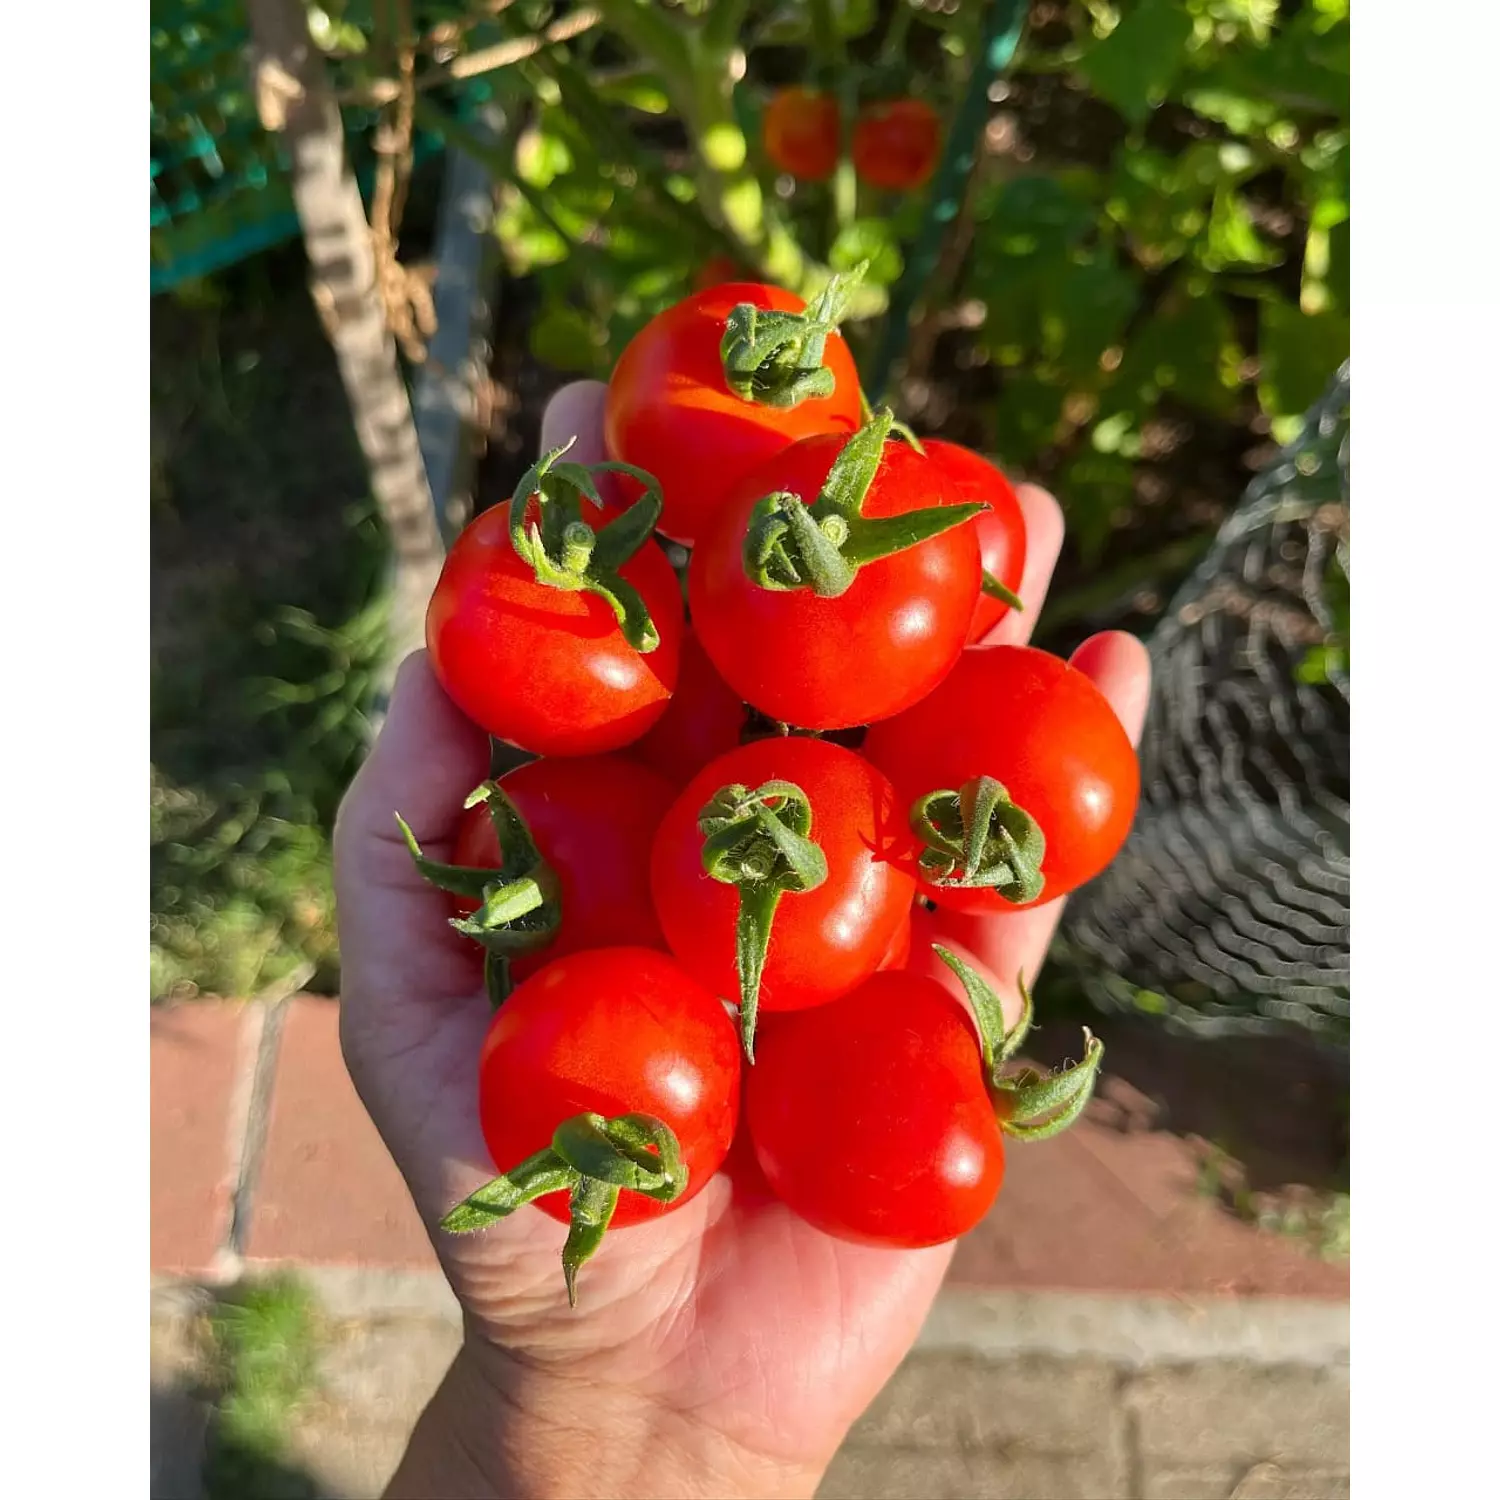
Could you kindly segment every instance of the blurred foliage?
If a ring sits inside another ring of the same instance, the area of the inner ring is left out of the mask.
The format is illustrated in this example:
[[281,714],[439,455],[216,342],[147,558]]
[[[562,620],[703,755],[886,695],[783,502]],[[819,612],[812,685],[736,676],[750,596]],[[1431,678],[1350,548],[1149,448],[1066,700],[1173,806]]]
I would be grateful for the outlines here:
[[328,839],[339,796],[363,751],[375,672],[383,651],[382,581],[385,549],[331,353],[301,283],[293,255],[257,261],[234,276],[191,285],[155,305],[152,332],[152,549],[151,986],[154,999],[211,992],[246,997],[283,984],[332,987],[337,975]]

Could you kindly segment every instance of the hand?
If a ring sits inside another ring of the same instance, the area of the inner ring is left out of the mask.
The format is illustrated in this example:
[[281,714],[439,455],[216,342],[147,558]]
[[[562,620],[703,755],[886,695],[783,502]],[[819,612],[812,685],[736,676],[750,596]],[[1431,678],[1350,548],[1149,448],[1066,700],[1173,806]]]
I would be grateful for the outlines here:
[[[403,664],[382,733],[344,801],[335,836],[335,871],[343,961],[342,1047],[355,1086],[409,1185],[466,1318],[465,1348],[415,1433],[391,1494],[811,1495],[840,1441],[912,1345],[949,1264],[952,1246],[907,1253],[849,1245],[821,1234],[772,1199],[741,1144],[716,1180],[679,1212],[611,1235],[580,1278],[580,1308],[569,1311],[558,1260],[565,1227],[531,1210],[479,1234],[453,1237],[435,1228],[443,1213],[493,1175],[477,1118],[477,1057],[490,1017],[474,946],[447,926],[448,898],[418,877],[393,818],[399,808],[430,856],[445,860],[462,799],[488,774],[487,738],[449,703],[420,652]],[[929,950],[936,937],[976,964],[1018,1013],[1017,973],[1034,979],[1061,911],[1062,901],[1004,918],[920,917],[911,964],[957,985]],[[1131,636],[1108,633],[1085,643],[1073,660],[1101,686],[1134,739],[1144,716],[1149,673],[1145,651]],[[1030,485],[1019,490],[1029,532],[1023,613],[1008,615],[990,639],[1023,642],[1039,612],[1062,539],[1062,516],[1052,497]],[[577,435],[571,458],[588,464],[602,459],[602,386],[584,382],[561,391],[543,417],[543,450]]]

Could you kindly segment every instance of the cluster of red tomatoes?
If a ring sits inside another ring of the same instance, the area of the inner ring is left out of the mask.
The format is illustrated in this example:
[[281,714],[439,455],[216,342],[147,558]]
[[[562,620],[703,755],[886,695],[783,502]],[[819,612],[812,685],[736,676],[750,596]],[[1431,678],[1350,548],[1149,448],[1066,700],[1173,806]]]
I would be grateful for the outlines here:
[[[926,183],[935,168],[941,139],[940,118],[930,105],[916,98],[903,97],[867,104],[858,111],[849,140],[849,155],[857,176],[873,187],[908,192]],[[777,169],[803,181],[824,181],[836,171],[842,148],[842,123],[839,103],[834,94],[804,87],[780,88],[769,101],[762,121],[762,142],[768,159]]]
[[[587,468],[549,452],[523,478],[509,505],[483,512],[455,542],[429,608],[427,635],[434,672],[455,703],[490,734],[539,757],[473,793],[447,864],[429,860],[406,833],[422,872],[453,895],[455,926],[480,946],[497,1012],[479,1060],[480,1115],[500,1176],[449,1214],[447,1228],[476,1229],[531,1201],[571,1226],[563,1259],[569,1284],[606,1229],[674,1210],[710,1181],[742,1127],[773,1192],[829,1234],[890,1247],[944,1243],[969,1229],[993,1202],[1003,1171],[1003,1137],[1049,1134],[1078,1114],[1091,1088],[1100,1047],[1059,1075],[1003,1072],[1030,1019],[1008,1030],[998,1000],[975,971],[939,948],[970,998],[972,1017],[944,986],[908,967],[915,908],[1002,913],[1061,896],[1098,873],[1123,843],[1138,795],[1135,755],[1109,704],[1085,676],[1039,649],[975,645],[1017,601],[1026,544],[1018,500],[998,470],[957,445],[893,436],[890,412],[869,413],[837,324],[851,286],[839,277],[810,305],[774,287],[738,282],[696,293],[647,324],[621,356],[605,398],[607,463]],[[690,547],[684,592],[656,533]]]

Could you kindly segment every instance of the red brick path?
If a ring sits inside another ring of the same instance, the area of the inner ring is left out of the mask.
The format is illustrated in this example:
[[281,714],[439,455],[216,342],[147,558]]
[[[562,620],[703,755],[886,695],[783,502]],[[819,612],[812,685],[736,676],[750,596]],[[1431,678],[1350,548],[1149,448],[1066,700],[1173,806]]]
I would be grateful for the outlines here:
[[[259,1047],[261,1017],[253,1007],[203,1003],[152,1011],[152,1270],[210,1279],[231,1272],[239,1255],[250,1261],[432,1270],[436,1263],[404,1186],[349,1083],[338,1049],[336,1002],[300,996],[287,1003],[273,1047]],[[1119,1129],[1120,1110],[1108,1092],[1065,1137],[1009,1152],[1006,1184],[992,1216],[959,1246],[951,1279],[968,1286],[1173,1294],[1263,1294],[1342,1299],[1348,1296],[1348,1265],[1321,1262],[1288,1238],[1256,1230],[1204,1196],[1198,1187],[1200,1145],[1156,1129]],[[246,1108],[258,1054],[269,1071],[263,1082],[265,1138],[245,1149]],[[234,1225],[231,1206],[245,1156],[245,1222]]]

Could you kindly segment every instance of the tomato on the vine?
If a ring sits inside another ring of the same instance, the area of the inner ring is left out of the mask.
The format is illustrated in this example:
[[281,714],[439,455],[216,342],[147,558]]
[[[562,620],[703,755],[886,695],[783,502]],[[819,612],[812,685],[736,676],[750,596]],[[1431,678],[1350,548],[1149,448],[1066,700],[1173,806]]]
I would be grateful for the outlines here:
[[[520,985],[496,1014],[483,1043],[478,1067],[480,1123],[491,1157],[504,1176],[473,1194],[443,1219],[445,1229],[476,1230],[530,1202],[572,1228],[562,1256],[571,1300],[578,1266],[597,1249],[607,1226],[630,1226],[679,1208],[704,1188],[721,1165],[734,1137],[739,1107],[740,1056],[734,1026],[721,1002],[666,955],[634,946],[576,952],[549,964]],[[611,1160],[628,1175],[602,1178],[590,1170]]]
[[777,90],[768,103],[763,117],[762,138],[767,157],[777,169],[801,180],[818,181],[829,178],[837,167],[840,150],[840,114],[837,100],[830,94],[802,87],[786,87]]
[[1067,1127],[1089,1099],[1102,1048],[1090,1037],[1081,1063],[1055,1077],[1007,1076],[999,1071],[1023,1040],[1030,1014],[1007,1032],[998,1000],[974,970],[939,949],[970,995],[975,1017],[936,980],[901,970],[878,973],[844,998],[822,1007],[767,1018],[756,1063],[746,1078],[745,1121],[760,1166],[772,1191],[799,1215],[830,1235],[860,1243],[911,1249],[945,1243],[973,1228],[990,1208],[1003,1181],[1006,1135],[1039,1139]]
[[860,424],[861,394],[854,362],[836,326],[857,277],[836,278],[811,306],[780,288],[749,282],[724,284],[694,294],[652,318],[626,346],[608,382],[604,417],[606,446],[612,457],[647,469],[661,484],[665,502],[658,529],[673,539],[691,545],[721,505],[729,487],[797,439],[816,432],[851,432]]
[[936,166],[941,138],[941,120],[929,104],[915,98],[903,98],[866,106],[856,120],[851,143],[851,157],[858,177],[874,187],[900,191],[918,188],[928,180]]
[[852,750],[807,736],[777,737],[744,745],[706,766],[682,791],[662,821],[652,853],[651,885],[667,943],[684,967],[702,983],[725,997],[739,996],[746,1049],[752,1049],[757,1010],[781,1011],[827,1003],[874,973],[909,920],[915,882],[886,855],[905,834],[889,783]]
[[1062,897],[1102,871],[1126,841],[1140,792],[1136,752],[1107,699],[1087,676],[1058,657],[1032,647],[1002,646],[967,648],[952,671],[927,698],[905,712],[871,727],[861,751],[890,778],[913,830],[912,851],[925,893],[940,905],[963,912],[1002,912]]
[[677,685],[665,713],[628,752],[679,788],[711,760],[739,746],[748,715],[745,705],[719,675],[708,658],[694,631],[689,627],[682,641]]
[[849,438],[831,432],[798,441],[741,481],[693,552],[689,567],[689,604],[699,638],[721,676],[743,699],[776,721],[816,730],[849,728],[895,714],[924,698],[951,669],[965,643],[981,584],[979,548],[970,520],[982,507],[947,503],[944,472],[903,442],[886,442],[892,419],[887,411]]
[[985,506],[974,521],[985,577],[967,637],[971,644],[983,639],[1019,602],[1018,593],[1023,576],[1026,553],[1025,521],[1017,495],[1006,476],[985,458],[967,448],[941,439],[922,439],[925,456],[942,471],[954,503],[979,502]]
[[428,608],[425,633],[434,673],[456,706],[489,734],[540,755],[581,755],[616,749],[639,737],[665,710],[676,679],[684,614],[677,576],[651,533],[660,512],[660,492],[650,485],[629,510],[608,520],[591,475],[622,470],[639,483],[651,477],[626,465],[599,465],[592,471],[560,460],[565,448],[547,455],[522,478],[509,506],[491,507],[466,526],[448,554]]
[[909,907],[904,919],[898,927],[879,965],[879,970],[901,969],[905,968],[911,956],[914,934],[912,909]]
[[[520,980],[547,963],[574,951],[623,945],[664,948],[649,889],[650,850],[658,827],[676,791],[662,775],[621,754],[594,757],[546,758],[527,763],[501,777],[493,786],[519,817],[540,861],[550,870],[554,883],[546,894],[559,907],[555,930],[544,946],[512,958],[511,975]],[[518,852],[491,795],[488,800],[465,809],[452,842],[454,865],[493,872],[503,881],[511,877]],[[473,918],[483,904],[476,897],[455,894],[453,905],[459,918]]]

